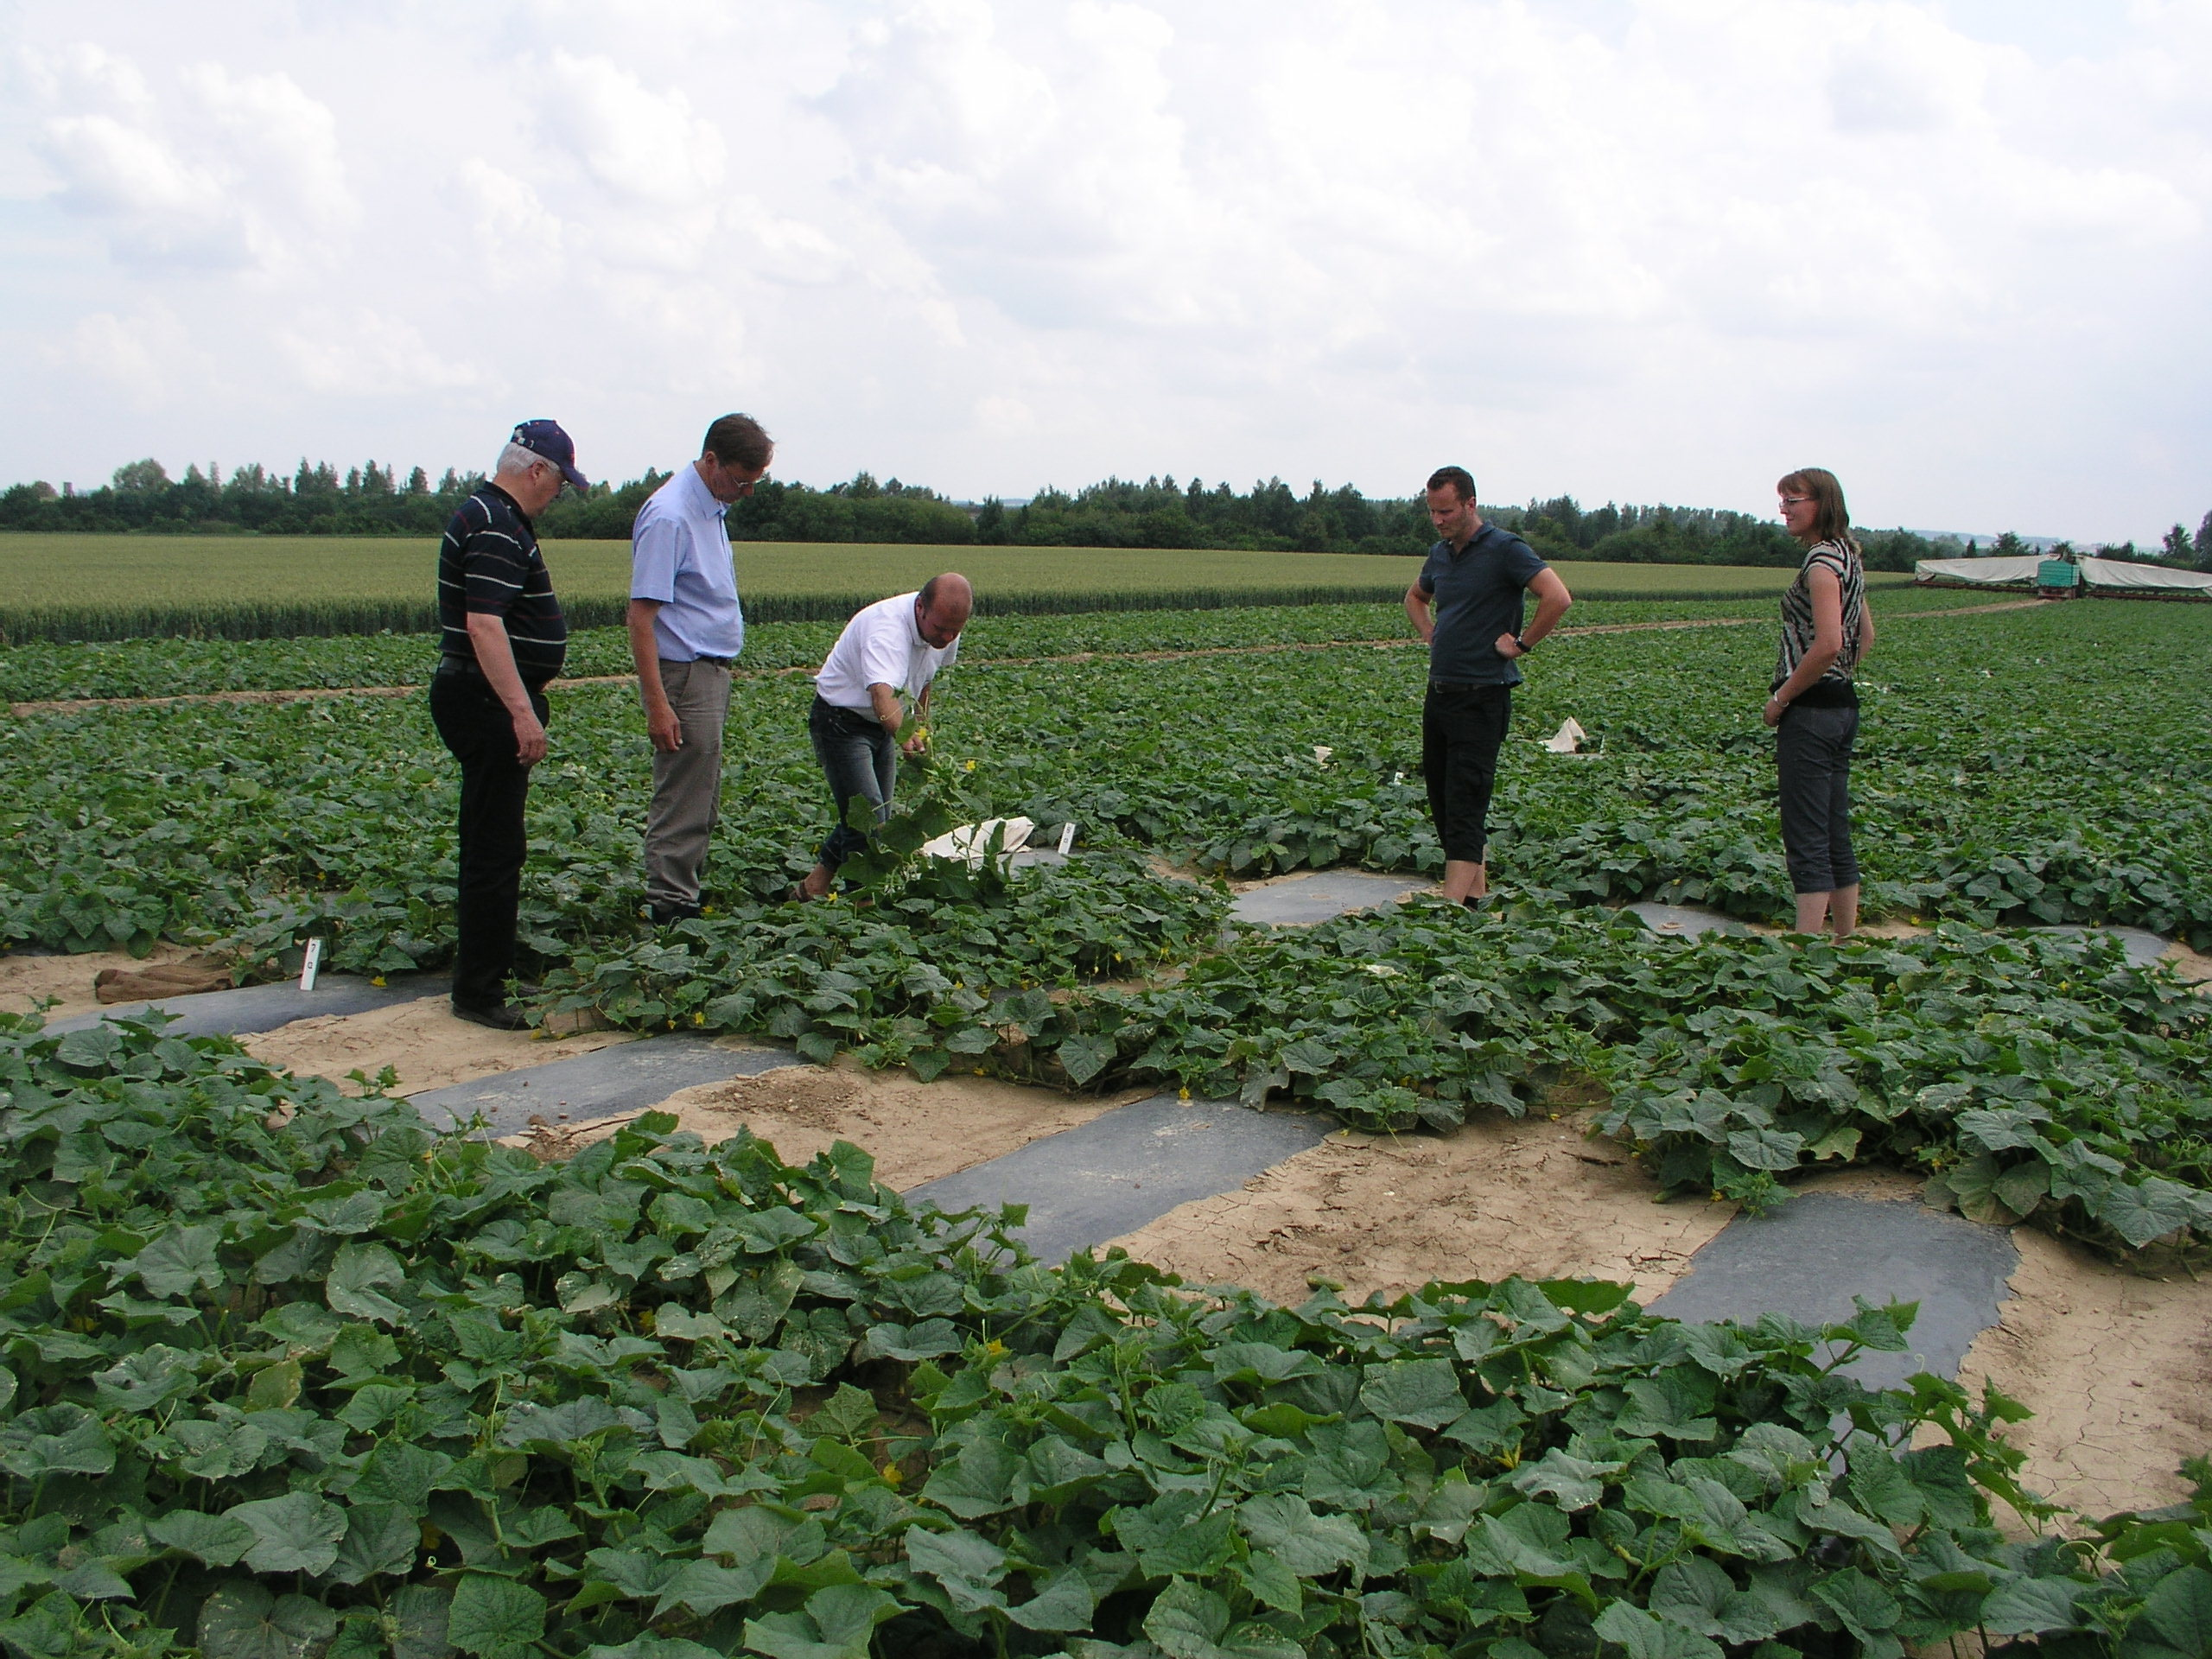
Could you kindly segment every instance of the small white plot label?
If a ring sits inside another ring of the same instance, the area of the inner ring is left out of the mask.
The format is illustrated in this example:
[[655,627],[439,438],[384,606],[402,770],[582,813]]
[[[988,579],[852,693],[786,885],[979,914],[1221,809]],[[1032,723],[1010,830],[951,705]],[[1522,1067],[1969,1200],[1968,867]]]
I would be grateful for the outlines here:
[[303,992],[312,991],[315,987],[319,971],[324,941],[319,937],[310,938],[307,943],[298,988]]

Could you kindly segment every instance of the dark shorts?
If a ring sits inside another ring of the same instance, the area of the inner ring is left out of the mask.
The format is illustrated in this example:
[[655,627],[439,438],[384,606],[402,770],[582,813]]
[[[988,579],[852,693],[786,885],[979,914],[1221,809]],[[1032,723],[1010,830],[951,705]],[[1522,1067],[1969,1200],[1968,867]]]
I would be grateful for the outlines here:
[[1500,751],[1510,723],[1511,688],[1504,685],[1457,685],[1432,683],[1423,708],[1422,764],[1433,817],[1446,861],[1484,863],[1486,851],[1486,820]]

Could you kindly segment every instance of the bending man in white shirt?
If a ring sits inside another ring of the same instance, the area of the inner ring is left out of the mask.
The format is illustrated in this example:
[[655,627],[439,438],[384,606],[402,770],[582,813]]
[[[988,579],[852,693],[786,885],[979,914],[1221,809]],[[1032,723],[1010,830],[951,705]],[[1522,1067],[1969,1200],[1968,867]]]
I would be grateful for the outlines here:
[[[925,751],[931,693],[936,675],[957,659],[959,637],[972,612],[973,589],[965,576],[948,572],[933,577],[917,592],[892,596],[865,607],[851,618],[816,677],[817,693],[810,714],[810,736],[828,781],[836,812],[834,827],[817,853],[817,862],[792,895],[813,900],[828,894],[841,863],[868,844],[868,836],[847,822],[855,799],[869,802],[879,823],[888,815],[900,750],[913,756]],[[912,730],[906,705],[901,696],[912,699]]]

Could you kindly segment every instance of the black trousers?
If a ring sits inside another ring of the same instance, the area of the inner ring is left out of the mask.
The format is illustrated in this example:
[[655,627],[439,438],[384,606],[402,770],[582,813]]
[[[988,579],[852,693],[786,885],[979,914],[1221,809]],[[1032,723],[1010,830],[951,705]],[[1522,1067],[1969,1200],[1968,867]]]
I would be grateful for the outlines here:
[[1487,813],[1493,789],[1498,756],[1510,719],[1510,688],[1503,685],[1432,685],[1425,698],[1422,725],[1422,766],[1433,817],[1446,861],[1481,863],[1485,860]]
[[[519,879],[526,849],[524,817],[530,769],[518,762],[511,715],[486,682],[476,674],[442,667],[431,682],[429,698],[433,719],[443,743],[461,764],[457,896],[458,938],[452,991],[454,1001],[483,1007],[504,1001],[516,954]],[[542,724],[549,709],[542,692],[532,688],[530,701]]]

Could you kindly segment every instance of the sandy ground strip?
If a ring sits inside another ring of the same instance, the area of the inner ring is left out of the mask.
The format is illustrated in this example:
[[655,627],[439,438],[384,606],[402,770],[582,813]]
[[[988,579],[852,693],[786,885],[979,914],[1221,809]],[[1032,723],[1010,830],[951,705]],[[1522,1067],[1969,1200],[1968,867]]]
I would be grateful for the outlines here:
[[40,998],[59,999],[56,1005],[46,1010],[45,1018],[50,1022],[101,1008],[93,987],[96,975],[107,968],[133,973],[157,964],[180,961],[195,953],[191,949],[162,941],[142,959],[121,951],[54,955],[0,953],[0,1011],[30,1014]]
[[[681,1090],[653,1109],[675,1113],[680,1128],[712,1144],[745,1128],[770,1143],[786,1164],[802,1165],[840,1139],[862,1147],[876,1160],[876,1179],[899,1191],[982,1163],[1157,1091],[1143,1089],[1103,1097],[1074,1097],[1037,1088],[949,1073],[925,1085],[906,1071],[869,1071],[847,1056],[832,1066],[798,1065]],[[562,1156],[610,1132],[633,1114],[565,1129],[547,1124],[515,1141],[549,1158]]]
[[2028,1452],[2027,1485],[2094,1516],[2174,1503],[2188,1497],[2190,1485],[2177,1473],[2182,1459],[2212,1453],[2212,1285],[2176,1268],[2171,1276],[2150,1274],[2104,1261],[2077,1246],[2025,1226],[2012,1230],[2022,1258],[1997,1321],[1974,1343],[1961,1368],[1961,1382],[1978,1394],[1984,1378],[2035,1412],[2033,1419],[2007,1430],[2008,1440]]
[[1646,1302],[1664,1293],[1687,1269],[1689,1256],[1732,1217],[1732,1206],[1707,1202],[1656,1203],[1649,1181],[1618,1147],[1586,1138],[1580,1117],[1484,1118],[1442,1135],[1389,1136],[1342,1130],[1227,1194],[1185,1205],[1112,1243],[1195,1281],[1237,1282],[1282,1303],[1303,1300],[1314,1277],[1338,1284],[1348,1300],[1414,1289],[1432,1280],[1588,1276],[1632,1281]]
[[510,1071],[545,1065],[636,1038],[627,1031],[601,1031],[554,1039],[532,1032],[499,1032],[461,1020],[452,1014],[448,997],[439,995],[361,1013],[315,1016],[240,1039],[250,1053],[271,1065],[342,1082],[358,1069],[372,1079],[388,1065],[398,1075],[393,1093],[415,1094]]

